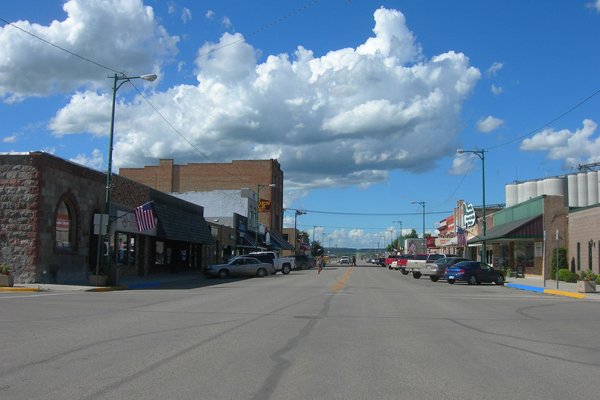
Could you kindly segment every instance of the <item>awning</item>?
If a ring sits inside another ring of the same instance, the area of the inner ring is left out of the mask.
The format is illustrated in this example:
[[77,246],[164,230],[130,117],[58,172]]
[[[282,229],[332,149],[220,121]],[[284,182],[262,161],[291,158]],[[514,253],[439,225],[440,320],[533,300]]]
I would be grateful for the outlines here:
[[[255,237],[247,232],[240,232],[240,239],[241,243],[237,244],[236,243],[236,247],[245,248],[250,248],[254,249]],[[260,245],[260,241],[258,244]]]
[[193,213],[173,206],[173,204],[163,204],[158,201],[154,201],[153,206],[155,214],[158,220],[157,231],[157,237],[170,240],[204,244],[212,244],[214,241],[209,228],[202,214],[198,213]]
[[500,240],[512,241],[522,239],[539,239],[543,238],[543,224],[542,215],[538,215],[520,220],[511,222],[491,228],[487,231],[485,236],[477,236],[469,240],[468,243],[470,245],[481,242],[499,241]]
[[280,249],[287,250],[294,250],[294,246],[287,242],[284,238],[274,234],[270,234],[272,244],[274,243],[278,245]]

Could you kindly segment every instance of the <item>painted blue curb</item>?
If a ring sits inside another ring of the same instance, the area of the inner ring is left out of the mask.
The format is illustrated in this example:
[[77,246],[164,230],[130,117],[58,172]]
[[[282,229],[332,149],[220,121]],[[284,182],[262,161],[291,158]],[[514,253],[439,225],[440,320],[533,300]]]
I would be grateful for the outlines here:
[[145,288],[159,286],[163,283],[159,282],[152,282],[150,283],[144,283],[128,285],[128,288],[131,289]]
[[544,288],[529,286],[524,285],[507,283],[506,286],[515,288],[525,290],[542,293],[544,293]]

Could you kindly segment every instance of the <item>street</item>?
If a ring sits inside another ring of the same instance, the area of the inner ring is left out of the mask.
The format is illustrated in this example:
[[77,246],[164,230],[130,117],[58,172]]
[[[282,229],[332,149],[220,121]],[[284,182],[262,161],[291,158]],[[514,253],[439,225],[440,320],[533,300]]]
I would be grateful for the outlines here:
[[600,370],[600,348],[594,334],[600,329],[600,305],[595,302],[534,293],[491,284],[477,285],[434,283],[426,279],[417,280],[386,268],[360,263],[355,267],[330,263],[319,277],[314,269],[261,278],[198,280],[146,289],[108,292],[0,293],[0,312],[2,360],[0,368],[0,399],[395,399],[535,399],[594,398],[598,390],[595,386]]

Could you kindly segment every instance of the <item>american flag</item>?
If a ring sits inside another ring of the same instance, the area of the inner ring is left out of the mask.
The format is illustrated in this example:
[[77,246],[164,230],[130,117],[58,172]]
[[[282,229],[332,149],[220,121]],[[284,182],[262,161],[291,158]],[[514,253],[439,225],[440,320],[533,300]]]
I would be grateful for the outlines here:
[[134,213],[136,221],[138,232],[141,232],[153,229],[156,225],[154,214],[151,202],[149,202],[135,208]]
[[457,232],[457,245],[466,247],[467,245],[467,231],[464,229],[460,227],[458,227]]

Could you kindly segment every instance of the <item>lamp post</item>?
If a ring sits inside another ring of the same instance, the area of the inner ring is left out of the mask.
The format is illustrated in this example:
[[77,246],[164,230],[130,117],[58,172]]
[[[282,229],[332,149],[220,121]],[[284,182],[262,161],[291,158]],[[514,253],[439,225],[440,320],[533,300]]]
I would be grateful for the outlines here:
[[392,221],[392,223],[399,223],[400,227],[400,236],[398,244],[398,250],[401,251],[399,250],[403,247],[402,238],[403,240],[402,225],[402,221]]
[[260,192],[261,188],[266,187],[276,187],[276,184],[272,183],[267,185],[257,184],[257,208],[255,216],[255,242],[254,246],[256,250],[257,249],[259,225],[258,218],[259,210],[260,196]]
[[468,150],[458,149],[457,152],[458,154],[471,153],[475,154],[481,159],[482,163],[482,203],[483,201],[482,210],[482,231],[483,235],[481,259],[482,262],[486,262],[486,244],[485,240],[486,230],[486,219],[485,196],[485,149],[477,150]]
[[412,201],[409,203],[414,204],[420,204],[423,208],[423,239],[425,239],[425,206],[426,202],[422,201]]
[[295,223],[294,227],[295,243],[294,249],[295,251],[294,253],[296,256],[297,252],[298,235],[297,226],[297,218],[299,215],[303,215],[307,213],[296,210],[295,215],[295,219],[294,217]]
[[158,78],[155,74],[150,74],[133,77],[128,77],[122,74],[120,76],[115,73],[113,78],[114,80],[113,88],[112,107],[110,131],[108,159],[107,164],[107,180],[106,189],[105,212],[108,216],[108,223],[106,235],[106,240],[108,244],[108,251],[110,251],[110,209],[112,182],[112,157],[113,149],[114,127],[115,116],[116,94],[119,88],[126,82],[128,82],[134,79],[141,79],[152,82]]

